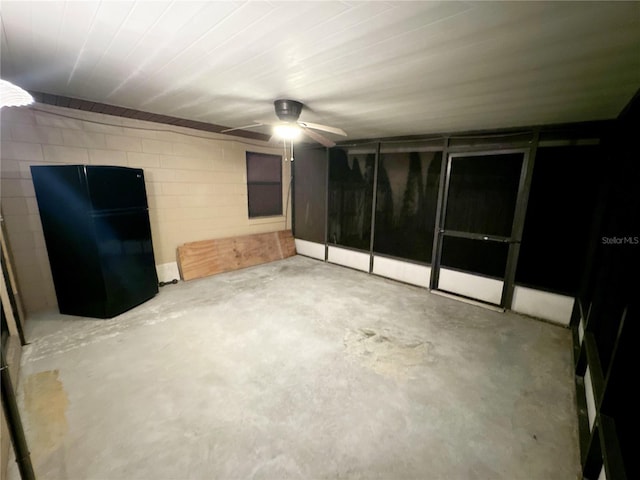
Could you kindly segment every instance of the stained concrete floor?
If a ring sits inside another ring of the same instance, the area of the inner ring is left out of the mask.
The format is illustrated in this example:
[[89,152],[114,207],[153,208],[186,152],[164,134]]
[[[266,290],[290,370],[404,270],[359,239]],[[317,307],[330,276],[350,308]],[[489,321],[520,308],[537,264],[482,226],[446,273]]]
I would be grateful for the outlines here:
[[[424,290],[299,256],[279,262],[162,288],[154,299],[112,320],[87,319],[50,313],[34,316],[28,323],[29,346],[24,348],[19,398],[36,472],[39,479],[275,479],[372,478],[395,479],[579,479],[577,426],[571,364],[571,339],[569,330],[515,314],[494,312],[431,294]],[[19,478],[13,460],[10,478]]]

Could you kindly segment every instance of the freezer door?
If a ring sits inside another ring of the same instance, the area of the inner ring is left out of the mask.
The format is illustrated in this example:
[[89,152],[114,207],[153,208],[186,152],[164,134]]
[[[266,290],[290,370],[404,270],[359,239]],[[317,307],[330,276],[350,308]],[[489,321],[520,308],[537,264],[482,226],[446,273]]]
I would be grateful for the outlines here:
[[85,166],[88,190],[93,211],[147,208],[147,201],[143,170],[125,167],[103,166]]

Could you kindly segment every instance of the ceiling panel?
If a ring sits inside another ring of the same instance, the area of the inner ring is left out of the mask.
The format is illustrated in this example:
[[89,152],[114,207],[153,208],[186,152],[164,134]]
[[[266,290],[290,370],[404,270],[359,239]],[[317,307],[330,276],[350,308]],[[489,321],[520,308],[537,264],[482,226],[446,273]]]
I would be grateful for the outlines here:
[[36,2],[0,0],[2,77],[32,90],[233,127],[249,124],[258,119],[275,120],[272,102],[277,98],[293,98],[306,104],[301,119],[344,128],[354,139],[595,120],[614,118],[640,87],[640,2],[210,2],[202,1]]

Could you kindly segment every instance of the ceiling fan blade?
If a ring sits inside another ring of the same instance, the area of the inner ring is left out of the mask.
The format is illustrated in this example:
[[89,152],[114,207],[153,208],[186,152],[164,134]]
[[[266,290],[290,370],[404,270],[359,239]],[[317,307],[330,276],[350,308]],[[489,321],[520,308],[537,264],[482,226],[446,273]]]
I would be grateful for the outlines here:
[[264,123],[260,122],[249,125],[247,125],[239,127],[231,128],[220,131],[220,133],[225,133],[233,131],[256,127],[264,125]]
[[299,124],[302,130],[302,133],[306,135],[312,139],[326,147],[333,147],[336,145],[333,141],[314,131],[308,128],[304,124]]
[[298,124],[301,126],[313,129],[327,132],[332,133],[343,136],[347,136],[346,132],[340,128],[323,125],[309,122],[303,122],[299,121]]
[[269,138],[268,143],[272,144],[273,145],[277,145],[283,142],[283,139],[279,136],[275,134]]

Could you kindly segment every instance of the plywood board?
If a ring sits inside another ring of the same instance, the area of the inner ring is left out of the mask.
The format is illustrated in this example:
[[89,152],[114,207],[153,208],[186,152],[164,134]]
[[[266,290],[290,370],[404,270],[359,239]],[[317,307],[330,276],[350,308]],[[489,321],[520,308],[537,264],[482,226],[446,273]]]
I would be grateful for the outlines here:
[[178,262],[182,280],[190,280],[270,262],[296,255],[294,239],[290,230],[282,231],[186,243],[178,248]]

